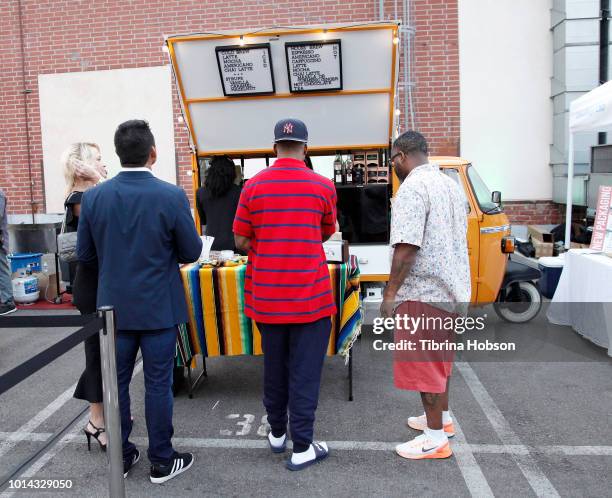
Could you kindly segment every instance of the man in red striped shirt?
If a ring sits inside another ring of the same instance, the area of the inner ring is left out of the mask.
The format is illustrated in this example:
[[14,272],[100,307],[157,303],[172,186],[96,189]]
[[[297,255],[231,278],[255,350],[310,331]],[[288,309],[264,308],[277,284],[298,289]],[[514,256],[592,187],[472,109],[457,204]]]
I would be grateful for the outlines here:
[[283,452],[286,446],[287,408],[290,414],[289,422],[293,444],[293,454],[286,464],[290,470],[300,470],[326,457],[329,451],[325,442],[313,442],[313,425],[318,401],[321,372],[331,330],[331,317],[336,311],[325,254],[321,244],[335,232],[336,212],[336,192],[332,182],[308,169],[305,164],[308,134],[305,123],[296,119],[283,119],[276,124],[274,149],[277,159],[274,164],[248,181],[242,192],[233,227],[237,249],[248,251],[248,263],[245,284],[245,313],[256,322],[261,333],[264,356],[264,403],[271,428],[268,438],[273,453]]

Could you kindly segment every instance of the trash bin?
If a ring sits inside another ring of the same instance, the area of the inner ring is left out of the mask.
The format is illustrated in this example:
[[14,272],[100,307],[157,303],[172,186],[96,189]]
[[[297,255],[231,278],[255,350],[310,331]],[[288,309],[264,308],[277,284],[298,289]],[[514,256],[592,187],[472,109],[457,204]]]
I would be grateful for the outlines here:
[[540,291],[544,296],[550,299],[554,296],[563,268],[564,262],[563,257],[542,257],[538,259],[538,266],[543,276],[539,279],[538,283]]

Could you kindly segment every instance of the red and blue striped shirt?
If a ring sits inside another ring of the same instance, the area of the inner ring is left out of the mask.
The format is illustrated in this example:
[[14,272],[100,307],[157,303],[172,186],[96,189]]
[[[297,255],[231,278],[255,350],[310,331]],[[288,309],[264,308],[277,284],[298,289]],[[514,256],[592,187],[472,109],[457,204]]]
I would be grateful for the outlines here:
[[307,323],[332,315],[336,312],[322,240],[335,232],[336,208],[336,191],[332,182],[307,168],[303,162],[295,159],[282,158],[249,180],[242,191],[233,226],[234,234],[250,238],[251,242],[245,281],[245,314],[256,321],[263,323]]

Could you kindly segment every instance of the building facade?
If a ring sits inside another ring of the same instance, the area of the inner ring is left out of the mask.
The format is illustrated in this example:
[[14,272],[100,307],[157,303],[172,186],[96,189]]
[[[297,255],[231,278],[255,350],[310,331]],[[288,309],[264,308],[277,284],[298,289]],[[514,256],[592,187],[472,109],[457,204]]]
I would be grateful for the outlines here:
[[[105,90],[109,75],[121,74],[121,81],[147,90],[146,76],[135,82],[126,69],[168,67],[167,54],[162,51],[164,36],[169,34],[343,22],[365,22],[386,19],[401,19],[406,27],[401,41],[400,86],[401,129],[416,128],[431,141],[433,155],[461,155],[472,160],[491,190],[502,190],[507,212],[514,223],[558,223],[562,211],[552,201],[552,174],[550,154],[552,131],[550,88],[553,54],[550,11],[552,0],[520,0],[492,2],[488,0],[444,0],[362,1],[318,0],[270,1],[266,0],[234,1],[85,0],[1,0],[2,13],[0,36],[5,55],[0,88],[0,184],[9,198],[9,212],[15,221],[46,213],[58,213],[57,204],[48,202],[49,192],[62,183],[60,162],[43,155],[44,109],[53,109],[53,98],[48,95],[49,82],[65,73],[84,73],[99,91]],[[191,169],[187,131],[182,120],[173,80],[168,79],[168,101],[158,105],[168,109],[168,138],[173,154],[167,155],[165,166],[178,184],[191,191]],[[64,147],[75,139],[56,128],[44,138]],[[84,103],[83,112],[91,111],[87,119],[104,123],[104,111]],[[108,162],[116,161],[110,142],[102,152]],[[517,25],[521,27],[521,36],[517,36]],[[82,140],[97,140],[89,135]]]

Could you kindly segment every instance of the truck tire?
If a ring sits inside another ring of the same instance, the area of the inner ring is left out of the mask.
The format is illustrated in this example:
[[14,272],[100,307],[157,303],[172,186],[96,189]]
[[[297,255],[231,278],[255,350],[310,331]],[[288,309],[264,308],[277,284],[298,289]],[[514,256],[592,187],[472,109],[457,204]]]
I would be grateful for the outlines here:
[[[511,323],[526,323],[533,319],[540,311],[542,304],[542,300],[540,292],[536,285],[528,281],[511,284],[507,289],[505,293],[501,293],[494,305],[495,312],[504,320]],[[499,299],[504,294],[503,300]]]

